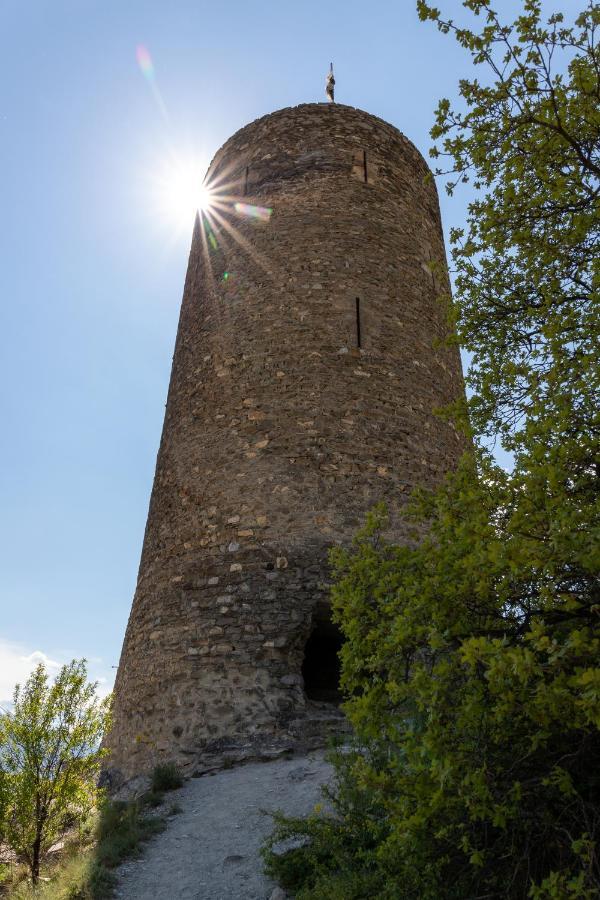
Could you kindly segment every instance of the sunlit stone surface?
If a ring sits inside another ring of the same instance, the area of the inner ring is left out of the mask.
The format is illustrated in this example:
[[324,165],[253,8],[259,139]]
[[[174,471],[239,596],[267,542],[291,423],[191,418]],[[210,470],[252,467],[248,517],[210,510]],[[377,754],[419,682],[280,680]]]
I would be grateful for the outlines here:
[[436,296],[449,290],[445,277],[431,275],[430,262],[445,260],[436,189],[422,156],[394,127],[364,112],[335,104],[309,104],[276,112],[241,129],[217,153],[208,174],[212,205],[194,231],[165,416],[137,586],[116,682],[111,767],[129,777],[161,761],[174,760],[190,769],[251,753],[270,753],[317,733],[336,697],[335,651],[339,642],[327,613],[328,548],[337,541],[347,545],[369,509],[383,499],[391,511],[391,536],[400,541],[407,537],[400,511],[415,484],[435,485],[456,462],[463,444],[451,426],[433,413],[463,392],[458,350],[437,344],[445,334],[445,313]]

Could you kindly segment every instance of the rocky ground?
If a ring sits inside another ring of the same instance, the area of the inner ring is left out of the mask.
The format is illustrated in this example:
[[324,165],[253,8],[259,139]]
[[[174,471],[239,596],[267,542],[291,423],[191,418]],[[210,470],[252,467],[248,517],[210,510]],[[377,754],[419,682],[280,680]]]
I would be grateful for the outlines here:
[[118,871],[119,885],[117,896],[123,900],[233,900],[281,900],[285,895],[263,873],[259,848],[274,826],[268,812],[279,810],[291,815],[307,814],[321,799],[321,786],[331,780],[332,769],[324,759],[324,751],[318,750],[304,756],[265,762],[255,762],[189,780],[181,789],[168,795],[169,805],[177,803],[182,811],[171,818],[165,831],[148,843],[141,858],[124,864]]

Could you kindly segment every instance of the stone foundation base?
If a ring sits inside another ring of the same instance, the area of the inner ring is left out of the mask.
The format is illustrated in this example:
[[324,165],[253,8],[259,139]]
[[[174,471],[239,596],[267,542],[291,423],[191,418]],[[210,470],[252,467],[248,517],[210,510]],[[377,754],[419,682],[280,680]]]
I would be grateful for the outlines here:
[[[157,759],[156,764],[175,763],[185,777],[197,777],[252,761],[268,761],[285,756],[304,755],[310,751],[327,746],[332,738],[345,739],[351,732],[351,726],[341,710],[331,703],[307,701],[304,712],[290,722],[286,729],[273,734],[256,734],[243,738],[219,738],[200,747],[181,750],[175,759]],[[113,799],[122,800],[132,799],[146,791],[150,785],[151,775],[137,775],[129,779],[117,768],[109,767],[101,773],[100,786],[107,788]]]

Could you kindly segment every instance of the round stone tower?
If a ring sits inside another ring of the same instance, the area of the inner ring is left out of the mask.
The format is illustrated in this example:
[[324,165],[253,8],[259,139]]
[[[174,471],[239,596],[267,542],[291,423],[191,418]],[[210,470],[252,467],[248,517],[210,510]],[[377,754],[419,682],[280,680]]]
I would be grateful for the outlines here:
[[436,189],[424,159],[396,128],[360,110],[336,104],[308,104],[270,114],[239,130],[215,156],[207,177],[213,202],[195,226],[183,298],[166,411],[137,585],[115,686],[114,723],[108,742],[113,767],[129,777],[167,759],[192,765],[222,754],[293,740],[307,714],[335,697],[337,635],[328,618],[328,548],[335,543],[348,544],[374,503],[385,500],[391,514],[391,536],[399,542],[407,537],[401,509],[415,485],[435,486],[455,464],[464,446],[458,433],[434,411],[462,395],[463,387],[458,349],[440,343],[446,335],[446,309],[439,296],[450,293],[446,277],[432,274],[432,262],[444,271],[445,254]]

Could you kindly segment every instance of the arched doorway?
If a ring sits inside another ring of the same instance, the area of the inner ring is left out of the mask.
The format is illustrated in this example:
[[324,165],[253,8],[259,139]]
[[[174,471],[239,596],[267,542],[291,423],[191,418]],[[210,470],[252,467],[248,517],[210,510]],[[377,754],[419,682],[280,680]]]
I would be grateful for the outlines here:
[[315,619],[313,629],[306,643],[302,671],[306,696],[311,700],[335,704],[339,704],[342,699],[339,685],[340,677],[340,665],[339,654],[343,641],[342,635],[338,628],[326,617]]

